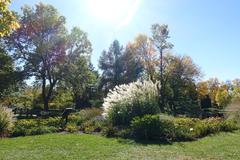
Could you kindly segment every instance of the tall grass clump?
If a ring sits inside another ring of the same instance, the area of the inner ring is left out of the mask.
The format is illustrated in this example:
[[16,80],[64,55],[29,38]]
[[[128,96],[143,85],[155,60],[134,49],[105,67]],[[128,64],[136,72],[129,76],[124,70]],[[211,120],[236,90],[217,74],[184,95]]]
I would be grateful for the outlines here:
[[0,137],[6,136],[9,135],[13,127],[14,123],[14,115],[11,109],[9,109],[4,107],[0,107]]
[[240,98],[236,98],[238,99],[233,99],[231,103],[225,108],[225,118],[229,120],[234,120],[240,127]]
[[79,112],[72,114],[69,116],[69,121],[72,123],[77,123],[75,124],[80,125],[85,122],[95,118],[102,115],[102,109],[98,108],[86,108],[88,109],[83,109]]
[[159,83],[157,82],[155,83],[151,81],[139,81],[128,84],[123,84],[125,85],[116,86],[112,91],[111,89],[107,96],[104,100],[103,107],[104,110],[103,115],[114,125],[129,125],[131,121],[134,117],[141,117],[148,114],[152,115],[153,114],[158,114],[159,112],[158,99],[158,87]]

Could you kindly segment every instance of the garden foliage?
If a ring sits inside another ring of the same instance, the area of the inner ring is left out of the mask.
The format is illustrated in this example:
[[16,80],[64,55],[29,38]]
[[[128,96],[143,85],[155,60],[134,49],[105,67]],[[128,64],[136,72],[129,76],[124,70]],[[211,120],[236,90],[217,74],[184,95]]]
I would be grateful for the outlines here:
[[155,83],[151,81],[139,81],[124,85],[116,86],[114,89],[109,92],[107,96],[104,100],[103,107],[104,111],[103,115],[114,125],[129,125],[132,119],[137,116],[141,117],[147,114],[158,114],[159,112],[158,99],[158,88],[159,83],[157,82]]
[[131,122],[132,136],[137,138],[140,139],[155,140],[170,141],[176,141],[195,140],[195,139],[204,137],[208,135],[213,134],[224,131],[232,131],[238,129],[237,125],[234,121],[226,120],[222,118],[209,118],[201,120],[200,119],[188,118],[171,118],[165,119],[167,118],[161,118],[161,115],[147,115],[141,118],[137,117]]
[[10,133],[12,128],[13,128],[14,124],[14,115],[12,111],[10,111],[12,110],[7,108],[1,107],[0,108],[0,137],[2,136],[6,136]]
[[20,120],[16,121],[15,126],[12,132],[12,136],[14,137],[19,136],[36,135],[44,134],[49,133],[53,133],[61,131],[61,118],[55,117],[57,118],[39,119],[30,119]]

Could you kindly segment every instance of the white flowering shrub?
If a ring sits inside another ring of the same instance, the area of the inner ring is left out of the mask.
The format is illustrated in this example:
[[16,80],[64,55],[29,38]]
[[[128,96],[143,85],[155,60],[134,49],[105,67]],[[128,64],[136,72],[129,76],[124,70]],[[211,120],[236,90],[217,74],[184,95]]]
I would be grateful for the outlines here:
[[117,86],[112,90],[111,89],[107,96],[104,100],[103,107],[104,110],[103,115],[110,120],[110,122],[114,125],[129,125],[131,120],[135,117],[141,117],[148,114],[155,114],[159,113],[158,98],[158,87],[159,83],[154,83],[151,81],[139,81],[128,84]]
[[9,134],[13,126],[14,122],[14,115],[11,109],[6,108],[2,107],[0,107],[0,137],[3,136],[5,136]]

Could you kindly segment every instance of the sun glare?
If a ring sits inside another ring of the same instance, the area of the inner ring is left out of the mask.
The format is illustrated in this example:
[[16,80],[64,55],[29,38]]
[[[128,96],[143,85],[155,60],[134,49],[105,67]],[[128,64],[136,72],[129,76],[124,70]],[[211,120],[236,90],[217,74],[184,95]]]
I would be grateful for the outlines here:
[[99,20],[114,23],[118,23],[119,25],[123,25],[120,23],[124,23],[132,18],[136,11],[136,8],[138,8],[140,1],[141,0],[88,0],[88,5],[89,11],[93,17],[94,17]]

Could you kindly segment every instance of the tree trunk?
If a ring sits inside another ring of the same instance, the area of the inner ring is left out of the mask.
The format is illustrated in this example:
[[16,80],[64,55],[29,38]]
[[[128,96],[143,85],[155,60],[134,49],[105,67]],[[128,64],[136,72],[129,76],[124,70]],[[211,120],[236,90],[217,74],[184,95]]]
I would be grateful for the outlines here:
[[79,95],[77,94],[74,95],[75,103],[75,109],[80,109],[81,107],[81,99]]
[[44,110],[47,111],[49,110],[49,104],[48,106],[49,101],[47,97],[44,97]]
[[44,110],[47,111],[48,111],[49,107],[48,104],[48,100],[46,94],[46,81],[45,76],[43,76],[42,81],[42,97],[44,105]]
[[159,101],[158,100],[159,106],[161,111],[164,112],[164,104],[165,106],[164,101],[165,97],[164,96],[164,89],[165,87],[163,81],[163,52],[161,48],[160,50],[160,85],[161,85],[159,89],[160,94]]
[[49,88],[47,92],[46,89],[46,78],[43,78],[42,81],[42,96],[44,104],[44,110],[47,111],[49,110],[49,101],[52,95],[53,89],[55,85],[57,82],[57,80],[56,80],[49,84]]

